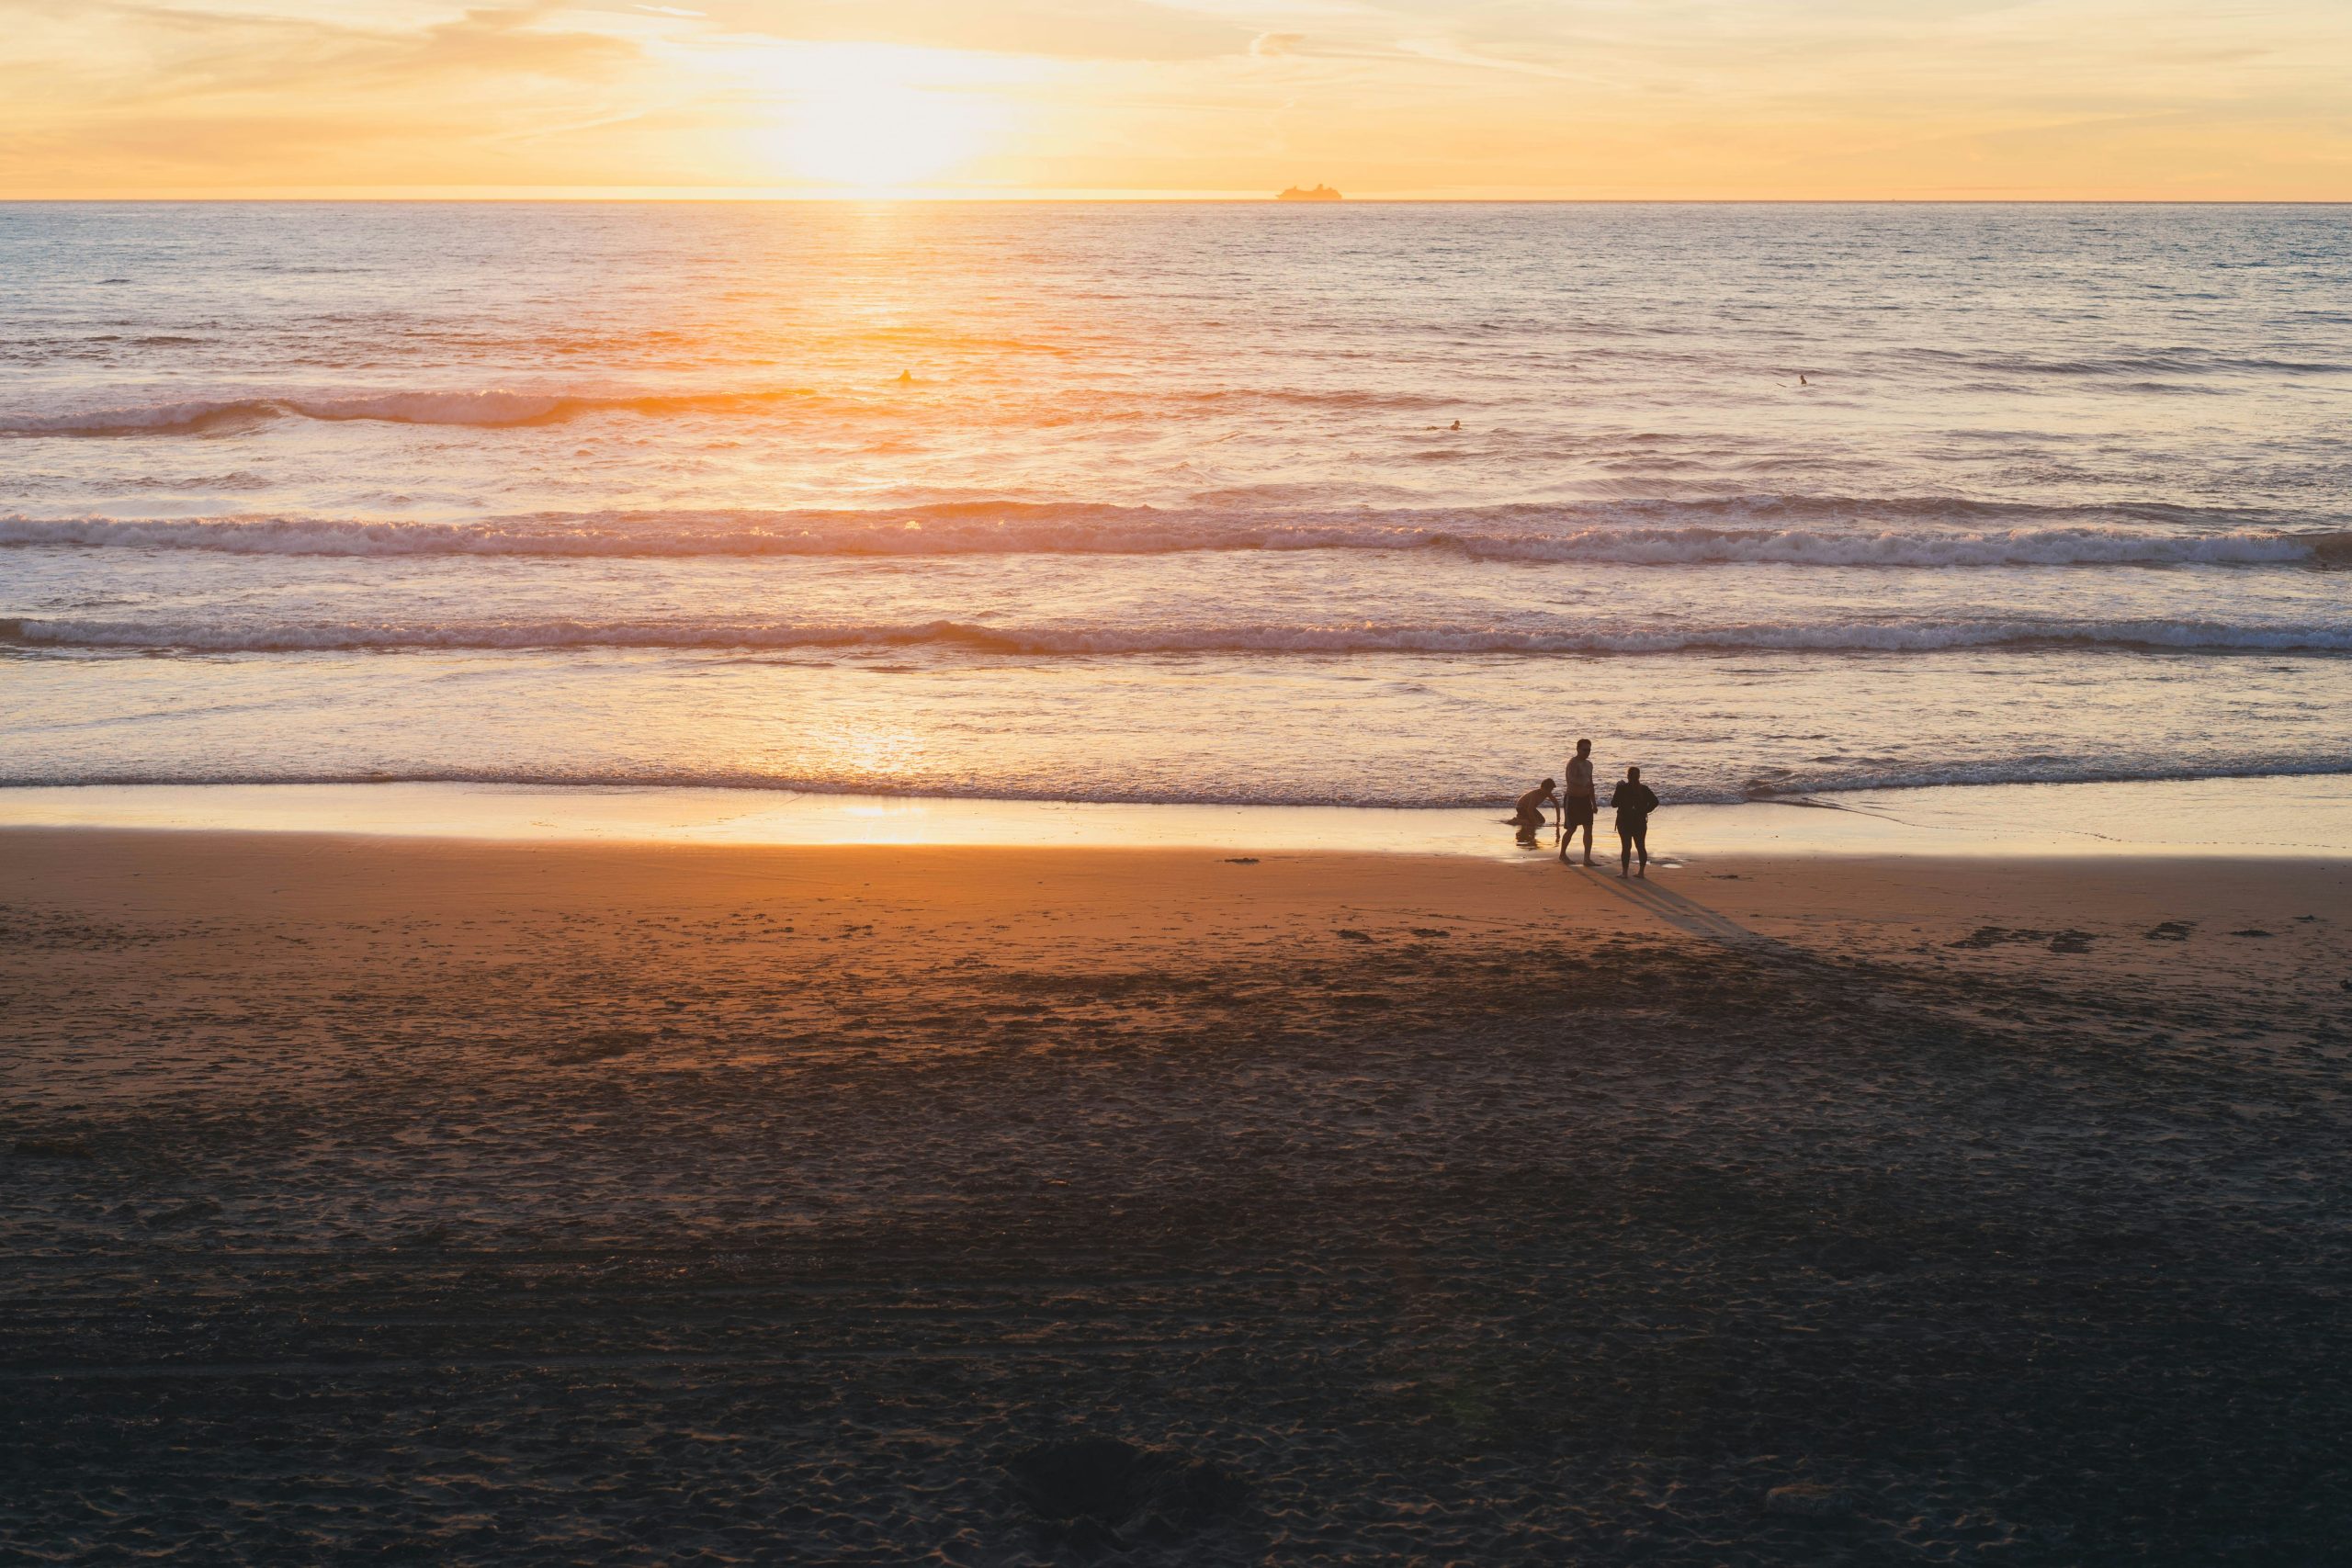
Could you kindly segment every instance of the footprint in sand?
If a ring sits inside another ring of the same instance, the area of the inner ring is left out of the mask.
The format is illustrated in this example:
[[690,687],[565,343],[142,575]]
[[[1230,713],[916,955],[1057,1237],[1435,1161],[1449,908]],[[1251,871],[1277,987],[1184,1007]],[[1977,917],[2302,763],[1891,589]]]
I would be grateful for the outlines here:
[[1945,943],[1948,948],[1983,950],[2007,943],[2037,942],[2051,939],[2054,933],[2036,930],[1983,926],[1968,936]]
[[2070,929],[2053,932],[2038,930],[1983,926],[1967,937],[1945,943],[1949,949],[1987,950],[1999,945],[2046,942],[2048,951],[2058,953],[2087,953],[2095,938],[2091,932]]

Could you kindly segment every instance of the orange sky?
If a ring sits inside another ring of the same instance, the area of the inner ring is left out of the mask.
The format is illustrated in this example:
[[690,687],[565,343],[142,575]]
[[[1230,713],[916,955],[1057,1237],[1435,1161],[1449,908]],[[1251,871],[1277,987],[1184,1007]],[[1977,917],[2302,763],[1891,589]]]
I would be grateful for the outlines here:
[[0,195],[1264,195],[1286,184],[1329,181],[1355,197],[2352,199],[2352,0],[682,0],[677,4],[332,4],[318,0],[0,0]]

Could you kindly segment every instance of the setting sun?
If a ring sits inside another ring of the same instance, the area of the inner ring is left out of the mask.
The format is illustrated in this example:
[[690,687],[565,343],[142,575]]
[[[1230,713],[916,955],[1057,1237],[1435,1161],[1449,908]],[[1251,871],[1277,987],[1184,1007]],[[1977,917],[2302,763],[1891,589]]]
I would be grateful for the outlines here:
[[777,124],[759,140],[781,175],[862,192],[890,192],[956,172],[990,145],[1007,117],[1001,102],[974,76],[966,55],[884,46],[846,46],[793,50],[763,67],[763,85],[779,97]]
[[972,155],[982,131],[982,116],[969,104],[945,95],[896,85],[881,85],[818,94],[804,101],[777,139],[792,172],[831,184],[858,188],[895,188],[943,174]]

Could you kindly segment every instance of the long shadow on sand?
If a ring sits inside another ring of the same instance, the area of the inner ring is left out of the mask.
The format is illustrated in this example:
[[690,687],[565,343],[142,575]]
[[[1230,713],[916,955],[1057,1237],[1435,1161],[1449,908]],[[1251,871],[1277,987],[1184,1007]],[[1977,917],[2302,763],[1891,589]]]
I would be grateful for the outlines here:
[[1643,910],[1675,931],[1708,942],[1759,955],[1794,961],[1810,956],[1802,950],[1756,932],[1720,912],[1650,880],[1620,878],[1613,874],[1586,872],[1580,867],[1573,869],[1600,886],[1601,890]]

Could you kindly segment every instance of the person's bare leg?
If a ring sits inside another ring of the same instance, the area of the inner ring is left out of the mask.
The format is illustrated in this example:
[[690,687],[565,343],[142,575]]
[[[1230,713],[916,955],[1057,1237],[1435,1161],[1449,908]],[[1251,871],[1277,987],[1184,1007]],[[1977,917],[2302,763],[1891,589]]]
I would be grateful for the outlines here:
[[1632,840],[1630,836],[1621,832],[1621,879],[1628,877],[1632,858]]
[[1634,875],[1643,879],[1646,877],[1647,852],[1645,829],[1636,834],[1634,842],[1638,853],[1639,864]]
[[1593,828],[1589,820],[1583,827],[1583,864],[1588,867],[1595,867],[1597,863],[1593,856]]

